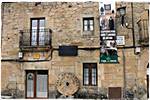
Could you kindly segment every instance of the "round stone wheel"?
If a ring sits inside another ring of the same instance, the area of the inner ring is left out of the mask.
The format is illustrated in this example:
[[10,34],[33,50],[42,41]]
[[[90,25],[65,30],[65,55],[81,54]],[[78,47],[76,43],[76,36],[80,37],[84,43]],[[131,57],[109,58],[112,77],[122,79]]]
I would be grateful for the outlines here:
[[80,85],[79,82],[78,78],[72,73],[62,73],[58,75],[58,79],[56,85],[57,90],[62,94],[66,96],[70,96],[74,94],[79,88]]

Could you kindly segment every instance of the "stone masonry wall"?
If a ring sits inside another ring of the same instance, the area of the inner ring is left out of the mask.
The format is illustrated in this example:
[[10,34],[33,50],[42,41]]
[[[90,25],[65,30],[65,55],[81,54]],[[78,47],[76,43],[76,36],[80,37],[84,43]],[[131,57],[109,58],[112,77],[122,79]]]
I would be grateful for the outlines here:
[[[91,47],[100,47],[99,30],[99,19],[98,2],[68,2],[70,3],[62,2],[53,2],[45,3],[43,2],[35,7],[35,3],[27,3],[24,2],[20,3],[2,3],[2,33],[1,37],[2,41],[2,50],[1,54],[3,59],[18,59],[19,45],[19,30],[30,29],[30,18],[34,18],[45,17],[46,24],[46,28],[50,28],[52,31],[52,47],[57,49],[59,45],[76,45],[80,48]],[[5,61],[7,62],[2,62],[1,66],[1,75],[2,91],[7,89],[8,85],[12,82],[17,82],[17,87],[22,93],[23,97],[25,97],[25,70],[48,70],[49,80],[48,79],[49,93],[49,97],[55,97],[56,91],[55,84],[57,80],[57,76],[62,72],[72,72],[77,76],[80,81],[81,91],[84,87],[97,89],[93,91],[98,91],[98,88],[119,87],[123,87],[123,58],[122,49],[118,49],[118,57],[119,63],[115,64],[99,64],[99,49],[91,51],[83,50],[78,50],[78,56],[74,57],[60,57],[57,50],[54,50],[52,58],[50,61],[40,62],[13,62]],[[125,50],[125,57],[126,77],[127,87],[131,88],[137,84],[137,85],[146,87],[145,76],[146,78],[146,67],[148,63],[148,49],[143,49],[140,55],[134,55],[134,50],[131,48]],[[92,62],[97,63],[97,69],[98,74],[97,77],[98,85],[94,87],[95,86],[83,86],[83,63],[90,63]],[[125,28],[120,26],[119,18],[116,23],[117,27],[117,35],[125,35],[125,40],[126,46],[132,46],[132,37],[131,30]],[[86,34],[83,30],[83,17],[94,17],[94,32]],[[135,35],[137,40],[138,34],[136,22],[138,17],[140,16],[139,13],[143,11],[146,5],[142,4],[134,3],[134,9],[135,31]],[[130,3],[126,3],[127,7],[127,18],[130,25],[131,19]],[[24,58],[28,58],[28,54],[32,52],[27,52]],[[16,86],[11,85],[13,89]]]

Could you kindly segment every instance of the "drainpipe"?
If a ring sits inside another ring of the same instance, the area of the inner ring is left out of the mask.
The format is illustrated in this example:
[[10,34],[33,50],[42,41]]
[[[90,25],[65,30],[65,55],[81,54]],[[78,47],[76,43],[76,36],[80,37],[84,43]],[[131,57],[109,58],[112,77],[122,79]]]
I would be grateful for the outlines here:
[[134,25],[134,21],[133,8],[133,2],[131,2],[131,13],[132,23],[132,27],[128,27],[128,25],[126,25],[127,30],[128,29],[131,29],[132,33],[132,37],[133,43],[134,54],[136,55],[136,50],[135,52],[136,47],[135,42],[135,38]]
[[134,54],[136,54],[135,49],[136,48],[135,45],[135,39],[134,26],[134,22],[133,9],[133,2],[131,2],[131,6],[132,16],[132,31],[133,43],[134,50]]
[[123,87],[124,85],[123,92],[123,96],[125,99],[126,93],[126,74],[125,61],[126,60],[125,57],[125,49],[123,47],[122,51],[123,59]]

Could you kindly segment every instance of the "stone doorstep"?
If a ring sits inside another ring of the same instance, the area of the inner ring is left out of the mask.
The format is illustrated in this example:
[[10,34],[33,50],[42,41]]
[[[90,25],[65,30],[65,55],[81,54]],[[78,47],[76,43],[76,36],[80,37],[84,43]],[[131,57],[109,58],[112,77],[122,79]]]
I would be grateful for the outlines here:
[[12,99],[14,97],[12,96],[7,96],[1,95],[1,98],[4,99]]

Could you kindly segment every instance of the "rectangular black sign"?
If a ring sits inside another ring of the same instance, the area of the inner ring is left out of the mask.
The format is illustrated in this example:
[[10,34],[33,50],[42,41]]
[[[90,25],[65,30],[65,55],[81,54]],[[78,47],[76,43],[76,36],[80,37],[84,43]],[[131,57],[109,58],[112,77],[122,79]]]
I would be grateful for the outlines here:
[[78,54],[78,47],[76,46],[59,46],[59,56],[77,56]]

